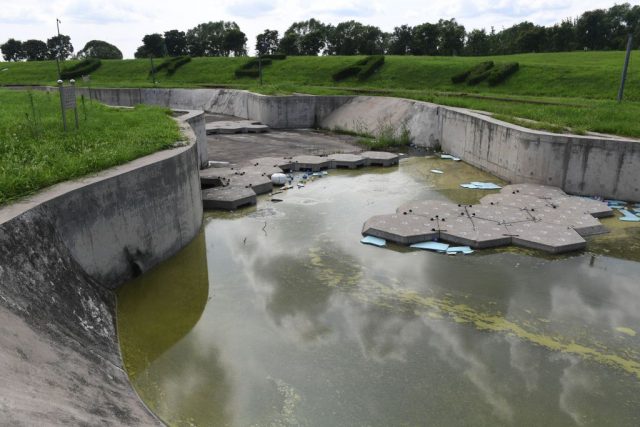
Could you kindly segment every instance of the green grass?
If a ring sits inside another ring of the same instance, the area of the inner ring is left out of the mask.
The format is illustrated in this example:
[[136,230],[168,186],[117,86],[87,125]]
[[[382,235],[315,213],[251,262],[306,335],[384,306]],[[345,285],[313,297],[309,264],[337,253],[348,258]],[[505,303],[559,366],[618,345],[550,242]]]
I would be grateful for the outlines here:
[[[102,170],[169,147],[181,138],[178,126],[168,115],[169,111],[156,107],[140,106],[133,109],[120,109],[110,108],[95,102],[86,104],[87,121],[84,120],[84,111],[79,104],[80,130],[73,129],[73,112],[69,110],[67,116],[71,130],[65,133],[62,129],[59,97],[55,94],[6,90],[0,89],[0,205],[17,199],[56,183]],[[31,107],[30,96],[35,107],[35,118]]]
[[[264,69],[264,86],[259,86],[256,79],[245,78],[235,79],[234,70],[249,58],[195,58],[171,76],[159,75],[158,87],[227,87],[244,89],[267,94],[307,93],[312,94],[364,94],[394,96],[428,101],[453,106],[477,109],[496,114],[503,119],[531,127],[552,130],[590,131],[640,137],[640,121],[636,120],[640,111],[640,55],[638,51],[632,53],[624,102],[621,106],[615,102],[625,53],[618,51],[598,52],[579,52],[528,54],[486,57],[437,57],[387,56],[383,67],[363,83],[352,77],[336,84],[331,77],[333,73],[363,57],[289,57]],[[103,60],[103,66],[92,74],[92,85],[96,87],[152,87],[149,60]],[[27,63],[0,63],[0,81],[0,85],[13,84],[55,84],[56,68],[54,62],[31,62]],[[501,84],[491,88],[486,82],[473,86],[452,83],[450,77],[483,61],[493,60],[497,66],[509,62],[519,62],[520,70]]]

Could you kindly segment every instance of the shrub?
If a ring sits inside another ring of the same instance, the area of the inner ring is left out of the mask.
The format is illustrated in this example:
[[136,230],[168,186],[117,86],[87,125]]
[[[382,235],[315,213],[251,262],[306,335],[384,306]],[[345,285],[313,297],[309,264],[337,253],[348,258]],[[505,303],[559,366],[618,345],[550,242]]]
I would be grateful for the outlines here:
[[452,77],[451,79],[454,84],[456,84],[464,82],[470,74],[471,72],[471,70],[467,70],[465,71],[460,73],[453,76]]
[[510,76],[519,70],[519,63],[515,62],[511,63],[507,63],[493,69],[487,79],[487,81],[490,86],[494,86],[499,84],[506,80]]
[[96,58],[88,58],[62,70],[60,76],[61,79],[68,79],[77,78],[82,76],[87,75],[96,70],[101,66],[101,60]]
[[374,56],[368,56],[354,63],[343,68],[332,74],[332,79],[335,81],[339,81],[354,76],[358,76],[358,80],[362,81],[365,80],[378,70],[384,63],[384,55],[376,55]]
[[384,55],[379,55],[377,56],[372,56],[369,61],[364,64],[361,68],[360,72],[358,74],[358,80],[363,81],[370,77],[372,75],[380,68],[384,65]]
[[[259,62],[261,61],[257,58],[254,58],[239,67],[239,69],[247,70],[252,69],[258,69],[260,65]],[[272,60],[267,58],[265,59],[263,56],[262,62],[262,66],[264,67],[272,64]]]
[[237,69],[236,68],[235,73],[236,78],[248,77],[253,78],[258,78],[259,76],[259,70],[257,69]]
[[263,55],[262,58],[264,59],[281,60],[285,60],[287,56],[285,55],[287,54],[275,53],[277,54],[273,54]]
[[[191,61],[191,56],[180,56],[168,58],[155,68],[155,71],[158,72],[166,69],[166,74],[170,76],[174,74],[177,70],[179,68],[183,65]],[[149,74],[152,74],[153,70],[150,70]]]
[[487,61],[479,64],[472,68],[468,77],[467,82],[470,85],[474,85],[479,83],[487,78],[491,70],[494,66],[494,61]]

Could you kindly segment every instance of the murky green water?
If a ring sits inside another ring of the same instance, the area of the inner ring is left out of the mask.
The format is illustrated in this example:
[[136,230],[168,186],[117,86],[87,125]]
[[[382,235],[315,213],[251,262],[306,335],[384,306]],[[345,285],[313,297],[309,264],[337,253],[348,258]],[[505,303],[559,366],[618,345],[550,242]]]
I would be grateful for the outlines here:
[[[493,179],[464,164],[414,157],[401,163],[400,169],[370,169],[358,172],[339,172],[279,196],[285,201],[275,204],[263,198],[257,207],[233,214],[208,215],[202,235],[175,258],[124,287],[119,296],[118,324],[126,365],[134,385],[147,404],[171,425],[252,426],[359,426],[640,425],[640,334],[640,273],[637,227],[619,227],[617,219],[608,220],[615,233],[590,242],[590,252],[556,258],[514,249],[483,251],[463,258],[398,248],[382,249],[359,244],[361,225],[371,215],[391,212],[402,202],[427,197],[471,203],[485,193],[458,188],[462,181]],[[446,171],[442,176],[429,173],[433,167]]]

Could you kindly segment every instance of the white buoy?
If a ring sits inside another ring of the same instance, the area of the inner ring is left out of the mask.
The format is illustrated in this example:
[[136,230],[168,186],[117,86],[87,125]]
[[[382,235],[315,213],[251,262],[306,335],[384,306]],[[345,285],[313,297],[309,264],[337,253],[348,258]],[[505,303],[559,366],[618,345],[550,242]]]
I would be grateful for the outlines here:
[[271,176],[271,180],[272,184],[277,185],[282,185],[286,184],[287,180],[287,175],[286,175],[282,173],[275,173]]

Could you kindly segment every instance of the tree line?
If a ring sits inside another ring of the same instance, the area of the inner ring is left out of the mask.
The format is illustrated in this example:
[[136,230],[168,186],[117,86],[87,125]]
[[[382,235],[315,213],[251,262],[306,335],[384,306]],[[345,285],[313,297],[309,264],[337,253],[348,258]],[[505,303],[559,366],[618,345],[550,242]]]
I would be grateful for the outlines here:
[[[467,30],[454,19],[441,19],[435,23],[425,23],[414,26],[404,25],[394,28],[392,32],[384,32],[379,27],[365,24],[352,20],[333,25],[313,19],[293,23],[281,36],[277,30],[266,29],[256,37],[255,50],[260,54],[282,53],[288,55],[370,55],[379,54],[402,55],[467,55],[471,56],[542,52],[572,51],[581,49],[598,50],[625,50],[628,34],[634,34],[634,48],[640,47],[640,6],[624,3],[605,9],[598,9],[585,12],[576,19],[566,19],[552,26],[541,26],[525,21],[499,31],[482,29]],[[175,30],[145,35],[135,54],[135,58],[173,56],[247,56],[247,38],[236,22],[218,21],[202,23],[186,31]],[[38,40],[19,41],[12,39],[0,46],[6,61],[66,58],[74,52],[68,36],[49,38],[46,43]],[[103,59],[122,59],[122,54],[116,47],[105,42],[93,40],[94,46],[87,46],[76,56],[83,57],[99,57]]]
[[[11,38],[6,42],[0,46],[0,50],[5,61],[36,61],[60,59],[63,60],[73,56],[74,48],[69,36],[60,34],[50,38],[45,42],[35,39],[28,40],[24,42]],[[86,43],[83,49],[77,52],[75,57],[80,58],[119,59],[123,58],[122,52],[115,46],[102,40],[93,40]]]
[[[404,25],[397,27],[391,32],[384,32],[379,27],[365,24],[352,20],[333,25],[313,19],[293,23],[281,36],[277,30],[266,29],[256,37],[255,50],[260,54],[282,53],[289,55],[368,55],[379,54],[402,55],[467,55],[472,56],[537,52],[549,52],[570,51],[581,49],[598,50],[625,50],[628,33],[635,34],[633,48],[640,46],[640,7],[625,3],[606,9],[598,9],[585,12],[577,19],[568,19],[551,26],[540,26],[526,21],[498,31],[492,27],[489,31],[482,29],[467,30],[454,19],[441,19],[435,23],[425,23],[414,26]],[[246,55],[246,36],[235,22],[218,21],[201,24],[185,32],[177,30],[147,35],[136,53],[136,57],[189,55],[196,56],[235,56]]]

